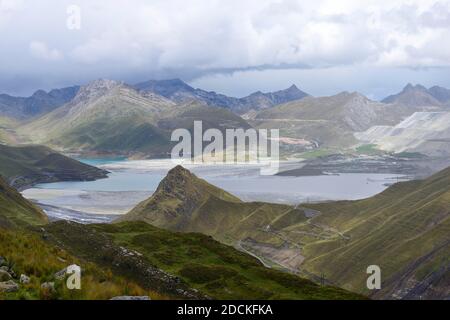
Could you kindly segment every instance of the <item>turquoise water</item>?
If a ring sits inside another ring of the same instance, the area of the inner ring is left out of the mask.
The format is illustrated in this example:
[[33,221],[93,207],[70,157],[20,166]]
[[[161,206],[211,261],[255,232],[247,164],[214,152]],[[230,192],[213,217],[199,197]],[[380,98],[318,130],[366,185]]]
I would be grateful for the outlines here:
[[61,182],[41,184],[36,185],[35,188],[50,189],[75,190],[92,191],[104,191],[108,192],[131,191],[154,191],[160,181],[164,178],[163,174],[129,171],[120,171],[116,172],[112,172],[109,174],[107,179],[102,179],[94,181],[66,182]]
[[[129,161],[119,158],[106,158],[101,159],[80,159],[85,163],[94,164],[110,171],[108,178],[95,181],[73,182],[62,182],[41,184],[22,192],[25,197],[36,202],[45,208],[50,217],[53,211],[54,217],[69,216],[74,216],[73,220],[86,216],[98,214],[109,215],[118,215],[126,213],[140,202],[148,198],[156,189],[158,185],[173,165],[169,160]],[[338,200],[354,200],[372,196],[386,189],[388,184],[396,182],[398,175],[388,174],[371,174],[363,173],[297,177],[275,176],[261,176],[258,169],[241,166],[219,166],[213,167],[204,166],[188,168],[194,173],[212,184],[225,190],[239,197],[245,201],[259,201],[294,204],[313,201]]]
[[74,158],[77,160],[86,164],[94,166],[98,166],[125,161],[128,159],[125,157],[103,157],[101,158],[89,158],[91,159],[83,158]]

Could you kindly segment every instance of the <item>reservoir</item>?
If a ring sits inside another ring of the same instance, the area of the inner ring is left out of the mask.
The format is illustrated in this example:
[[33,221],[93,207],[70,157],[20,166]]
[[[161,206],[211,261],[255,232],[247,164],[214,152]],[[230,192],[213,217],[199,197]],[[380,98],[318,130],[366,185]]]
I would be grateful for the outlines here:
[[[63,182],[40,184],[32,188],[25,190],[22,194],[42,207],[52,219],[65,219],[88,223],[109,222],[117,216],[126,213],[140,202],[151,196],[167,173],[175,164],[168,160],[145,160],[129,161],[122,159],[79,159],[84,162],[110,171],[108,178],[95,181],[77,182]],[[391,174],[349,173],[334,175],[306,176],[297,177],[279,176],[261,176],[259,168],[253,165],[186,165],[185,167],[201,178],[237,196],[245,201],[258,201],[282,203],[295,205],[301,203],[334,200],[354,200],[369,197],[381,192],[399,179],[399,175]]]

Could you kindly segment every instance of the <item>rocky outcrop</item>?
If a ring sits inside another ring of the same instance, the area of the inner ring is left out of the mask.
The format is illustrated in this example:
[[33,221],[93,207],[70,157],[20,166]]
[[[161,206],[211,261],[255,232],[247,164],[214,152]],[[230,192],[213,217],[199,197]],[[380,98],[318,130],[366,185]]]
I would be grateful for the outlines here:
[[179,278],[169,274],[151,264],[139,252],[114,244],[110,238],[104,234],[97,231],[92,227],[67,221],[58,221],[47,226],[43,231],[49,236],[49,240],[54,242],[75,255],[97,264],[111,269],[117,274],[131,279],[139,284],[144,288],[167,294],[176,298],[187,299],[207,299],[207,297],[190,288]]
[[12,280],[11,280],[4,282],[0,282],[0,292],[8,293],[15,292],[19,290],[19,285]]
[[12,276],[6,271],[2,269],[0,269],[0,282],[4,282],[12,279]]
[[117,296],[119,297],[114,297],[109,300],[111,300],[131,301],[147,301],[151,300],[151,298],[147,296]]
[[25,284],[29,284],[31,280],[30,277],[26,276],[28,275],[22,274],[21,273],[20,279],[20,283]]

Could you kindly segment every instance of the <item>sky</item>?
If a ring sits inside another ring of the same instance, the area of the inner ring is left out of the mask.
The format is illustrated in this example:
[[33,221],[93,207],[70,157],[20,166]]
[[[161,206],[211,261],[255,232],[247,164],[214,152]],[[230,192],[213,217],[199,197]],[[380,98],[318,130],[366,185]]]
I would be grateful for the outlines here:
[[378,99],[400,90],[409,82],[450,87],[450,0],[313,0],[114,0],[0,0],[0,93],[27,95],[38,89],[48,89],[86,83],[97,78],[108,78],[133,83],[153,79],[181,78],[194,86],[240,97],[255,91],[274,91],[295,84],[304,91],[317,96],[334,94],[343,91],[358,91],[373,99]]

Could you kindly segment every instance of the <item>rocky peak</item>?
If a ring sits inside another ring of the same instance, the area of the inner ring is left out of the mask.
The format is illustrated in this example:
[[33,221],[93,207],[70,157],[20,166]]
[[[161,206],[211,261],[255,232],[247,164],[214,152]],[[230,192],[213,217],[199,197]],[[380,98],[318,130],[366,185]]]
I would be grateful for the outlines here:
[[403,90],[403,92],[420,91],[427,91],[427,89],[423,86],[419,84],[415,85],[415,86],[410,83],[408,83]]
[[193,188],[193,184],[198,178],[188,170],[179,165],[169,171],[166,177],[161,181],[159,185],[156,193],[161,193],[170,194],[175,196],[180,199],[184,199],[188,191],[188,188],[191,192],[196,188]]
[[84,101],[90,101],[98,98],[104,95],[112,90],[116,88],[125,85],[121,82],[105,79],[99,79],[91,82],[86,85],[81,87],[73,100],[74,103],[78,103]]

